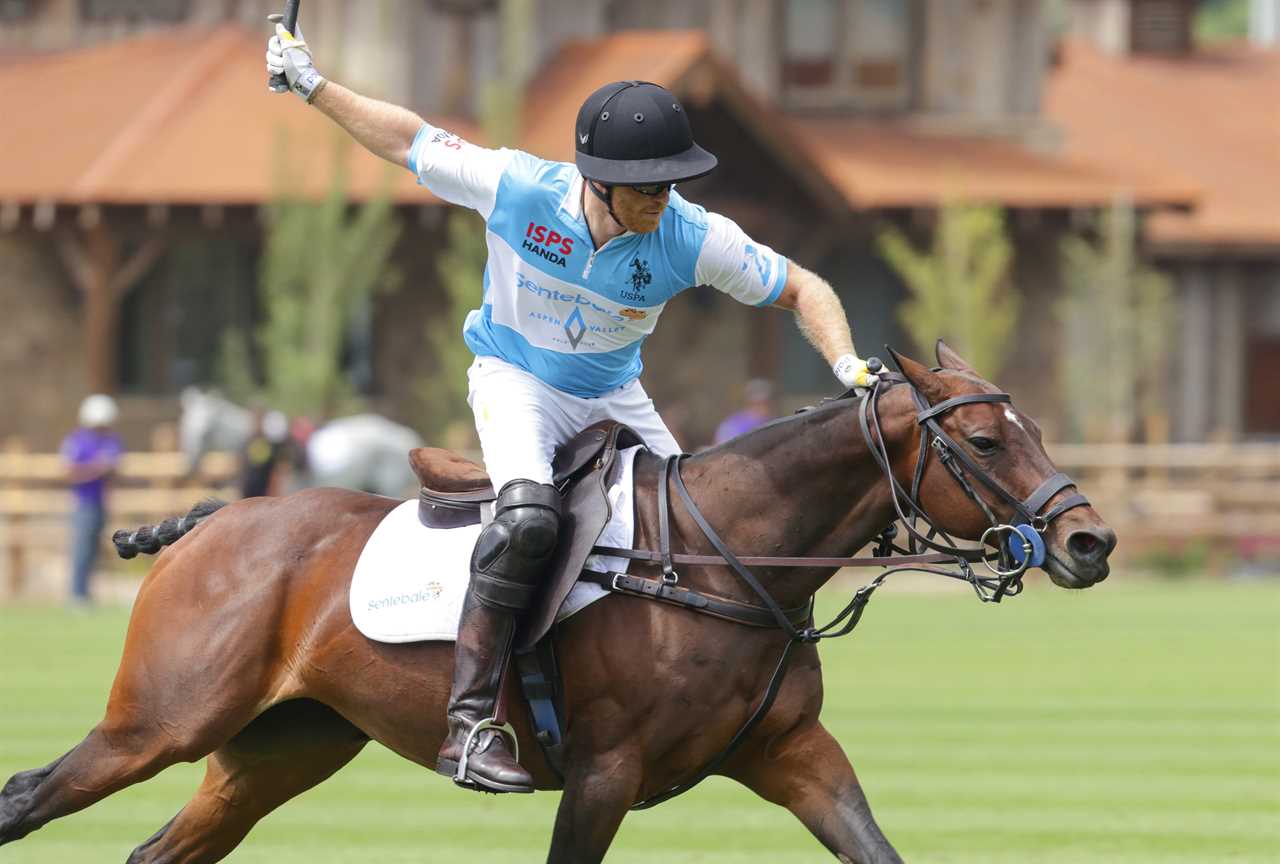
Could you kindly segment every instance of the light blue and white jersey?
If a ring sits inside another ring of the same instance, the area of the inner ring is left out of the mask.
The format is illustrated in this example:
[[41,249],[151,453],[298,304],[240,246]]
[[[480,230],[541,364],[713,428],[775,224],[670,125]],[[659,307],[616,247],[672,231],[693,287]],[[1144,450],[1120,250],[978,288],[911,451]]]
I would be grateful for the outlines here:
[[573,164],[542,160],[520,151],[483,149],[428,124],[418,132],[407,161],[421,182],[441,199],[477,210],[485,220],[488,255],[481,308],[468,313],[463,338],[477,356],[496,356],[529,372],[551,386],[577,396],[596,397],[626,384],[641,374],[640,347],[668,301],[691,286],[710,285],[744,303],[764,306],[775,302],[787,280],[787,259],[748,237],[733,221],[686,201],[673,190],[657,231],[643,234],[627,232],[594,249],[582,208],[583,178]]

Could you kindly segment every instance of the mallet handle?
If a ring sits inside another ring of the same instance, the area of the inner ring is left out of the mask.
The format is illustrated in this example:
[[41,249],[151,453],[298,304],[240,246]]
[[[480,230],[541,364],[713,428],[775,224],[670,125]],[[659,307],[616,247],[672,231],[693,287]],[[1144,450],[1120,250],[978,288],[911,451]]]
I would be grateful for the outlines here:
[[[282,23],[286,31],[293,35],[296,28],[300,4],[300,0],[286,0]],[[281,93],[290,89],[284,72],[269,76],[269,89],[274,92]]]

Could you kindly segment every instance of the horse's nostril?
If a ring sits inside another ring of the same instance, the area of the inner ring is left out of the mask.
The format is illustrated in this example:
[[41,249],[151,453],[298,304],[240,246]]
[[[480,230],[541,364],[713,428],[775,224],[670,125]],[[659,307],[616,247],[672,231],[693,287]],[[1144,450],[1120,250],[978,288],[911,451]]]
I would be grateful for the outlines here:
[[1079,530],[1071,533],[1067,540],[1067,549],[1074,558],[1087,561],[1094,561],[1104,559],[1114,547],[1116,540],[1114,532],[1107,529],[1105,531]]

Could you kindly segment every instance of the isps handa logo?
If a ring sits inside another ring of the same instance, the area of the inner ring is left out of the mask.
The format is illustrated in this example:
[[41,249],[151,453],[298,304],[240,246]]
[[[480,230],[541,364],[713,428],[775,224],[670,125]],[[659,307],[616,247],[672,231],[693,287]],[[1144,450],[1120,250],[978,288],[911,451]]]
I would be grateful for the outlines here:
[[574,238],[563,236],[556,231],[545,226],[530,222],[526,230],[526,238],[522,244],[522,248],[562,267],[566,266],[566,257],[572,254]]

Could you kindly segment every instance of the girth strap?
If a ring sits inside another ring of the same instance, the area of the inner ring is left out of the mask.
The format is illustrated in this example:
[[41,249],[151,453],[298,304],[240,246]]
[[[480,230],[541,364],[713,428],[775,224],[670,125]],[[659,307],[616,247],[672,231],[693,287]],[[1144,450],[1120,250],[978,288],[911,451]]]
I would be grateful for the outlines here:
[[699,784],[702,780],[716,772],[728,759],[765,716],[774,702],[784,679],[794,647],[798,641],[794,639],[789,639],[783,649],[768,686],[759,704],[748,719],[722,751],[696,775],[687,781],[631,806],[630,810],[641,810],[648,809],[677,796]]

